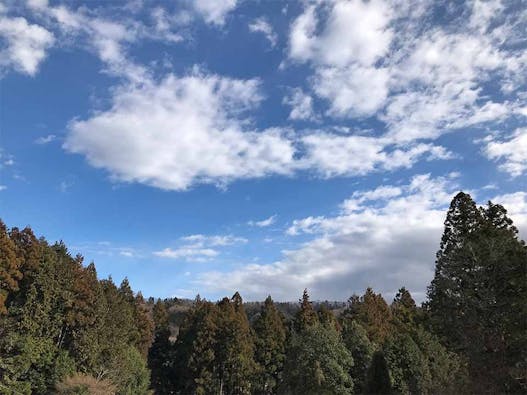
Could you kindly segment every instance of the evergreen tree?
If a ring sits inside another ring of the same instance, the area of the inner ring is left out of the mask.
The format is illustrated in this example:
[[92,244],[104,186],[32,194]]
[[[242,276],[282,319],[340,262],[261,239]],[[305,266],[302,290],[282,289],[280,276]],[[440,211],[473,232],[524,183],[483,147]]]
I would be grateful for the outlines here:
[[298,333],[318,323],[318,318],[317,314],[313,308],[311,301],[310,303],[309,295],[306,288],[303,293],[302,299],[300,299],[300,310],[296,313],[294,323],[294,328]]
[[226,298],[219,302],[218,307],[218,335],[216,341],[215,359],[218,369],[220,386],[219,389],[220,394],[224,393],[229,394],[249,394],[251,391],[251,380],[255,372],[256,366],[254,359],[254,339],[243,305],[241,297],[237,291],[230,300]]
[[0,315],[8,313],[6,303],[9,293],[18,290],[18,281],[22,278],[22,274],[19,269],[20,265],[20,260],[16,253],[16,246],[9,236],[5,225],[0,219]]
[[368,338],[366,330],[355,320],[345,319],[342,323],[342,337],[345,345],[352,355],[354,363],[350,371],[350,374],[354,383],[355,393],[362,393],[366,391],[367,376],[369,367],[375,350],[375,346]]
[[382,344],[384,340],[391,330],[391,312],[389,307],[383,298],[381,294],[374,293],[372,289],[368,287],[363,296],[359,298],[358,296],[354,295],[348,300],[348,307],[343,313],[343,317],[349,319],[358,321],[364,328],[367,331],[369,339],[376,344]]
[[257,392],[260,394],[275,394],[282,379],[283,366],[285,359],[285,352],[287,332],[285,327],[283,314],[279,312],[270,295],[266,299],[259,315],[254,323],[255,336],[255,359],[260,367],[257,377]]
[[459,193],[452,202],[445,223],[445,228],[437,258],[435,275],[428,292],[428,306],[435,331],[456,351],[464,353],[469,358],[471,375],[477,391],[520,391],[527,381],[526,351],[527,343],[527,250],[523,241],[518,239],[516,229],[502,206],[489,203],[486,208],[477,209],[469,195]]
[[[431,314],[432,322],[437,332],[458,349],[464,350],[467,337],[472,337],[475,333],[466,333],[469,329],[465,323],[469,320],[477,320],[476,312],[467,305],[473,292],[474,278],[476,274],[476,266],[473,253],[468,242],[481,224],[481,215],[470,195],[460,192],[454,198],[447,213],[444,231],[441,241],[440,248],[437,254],[435,275],[428,290],[428,304]],[[463,318],[467,313],[471,317]]]
[[366,388],[366,394],[387,395],[391,395],[393,392],[388,366],[385,358],[381,350],[374,353],[371,364],[368,370],[368,376]]
[[168,313],[164,303],[158,299],[153,308],[153,317],[154,335],[152,344],[148,352],[148,365],[151,370],[151,384],[156,393],[163,394],[170,394],[174,390],[172,361],[173,357],[173,347],[170,338],[170,332],[168,318]]
[[306,327],[300,332],[292,334],[288,348],[284,373],[284,392],[294,394],[353,394],[353,382],[348,372],[353,365],[353,358],[345,346],[339,334],[334,328],[316,323]]
[[409,334],[396,334],[388,337],[383,347],[383,352],[390,374],[391,381],[393,389],[396,393],[405,394],[419,394],[426,393],[431,386],[431,377],[427,362],[421,351]]

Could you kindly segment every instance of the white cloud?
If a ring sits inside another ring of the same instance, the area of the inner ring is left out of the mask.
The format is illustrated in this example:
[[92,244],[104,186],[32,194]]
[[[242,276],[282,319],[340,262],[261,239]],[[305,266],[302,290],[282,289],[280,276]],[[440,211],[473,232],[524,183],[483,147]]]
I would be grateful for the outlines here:
[[201,247],[206,245],[209,246],[225,246],[242,243],[246,243],[248,240],[244,238],[231,235],[211,235],[195,234],[187,236],[181,238],[182,241],[194,243],[192,245]]
[[499,162],[499,168],[514,177],[518,177],[527,171],[527,128],[518,128],[509,138],[501,138],[491,135],[484,139],[485,145],[483,152],[488,158]]
[[276,215],[273,215],[265,219],[258,221],[254,221],[252,220],[248,222],[248,225],[251,226],[262,227],[266,227],[270,226],[274,224],[276,219]]
[[[438,25],[434,19],[435,2],[431,1],[394,0],[390,1],[335,0],[328,2],[305,3],[304,11],[291,22],[288,57],[294,63],[307,63],[312,68],[312,75],[306,80],[313,92],[328,104],[326,115],[335,118],[360,118],[374,116],[386,126],[384,137],[393,145],[405,146],[417,140],[435,140],[444,133],[470,127],[485,127],[490,122],[497,123],[507,121],[512,115],[525,113],[525,76],[527,72],[527,55],[522,44],[527,18],[527,13],[516,10],[512,4],[499,1],[475,1],[450,5],[445,11],[450,22]],[[500,102],[490,98],[489,90],[498,88],[506,95]],[[489,84],[497,86],[489,89]]]
[[25,18],[21,17],[10,18],[0,13],[0,69],[12,68],[31,76],[35,75],[41,63],[46,58],[46,51],[54,44],[54,38],[53,34],[41,26],[29,23]]
[[205,21],[205,22],[221,26],[225,23],[225,20],[229,12],[231,12],[236,6],[238,0],[194,0],[192,3],[195,11],[201,15]]
[[494,203],[498,203],[502,205],[507,209],[508,216],[514,220],[514,225],[518,228],[520,237],[525,241],[527,238],[527,192],[523,191],[521,192],[517,192],[499,195],[491,199]]
[[160,251],[157,251],[152,254],[163,258],[180,259],[195,262],[205,262],[221,254],[216,247],[224,247],[236,244],[243,244],[247,242],[247,239],[230,235],[208,235],[196,234],[180,238],[181,245],[176,248],[167,247]]
[[300,88],[294,88],[288,95],[284,97],[283,104],[291,106],[291,111],[288,117],[293,120],[312,120],[316,118],[313,111],[313,102],[312,97],[307,94]]
[[51,142],[56,140],[56,135],[52,134],[46,136],[42,136],[38,138],[34,141],[35,143],[40,145],[47,144]]
[[330,7],[325,26],[318,36],[315,33],[317,26],[320,22],[317,14],[318,10],[312,5],[308,6],[302,14],[296,18],[292,25],[290,35],[290,57],[297,61],[310,61],[321,64],[338,67],[344,67],[354,63],[358,63],[364,66],[369,66],[386,53],[390,44],[392,33],[388,26],[391,12],[386,2],[376,0],[367,2],[359,0],[352,1],[334,1]]
[[112,108],[83,121],[72,121],[64,146],[70,152],[84,154],[93,166],[108,169],[114,178],[127,182],[139,182],[165,189],[183,190],[197,183],[223,184],[235,179],[261,177],[270,174],[290,174],[294,150],[291,141],[285,139],[279,130],[273,129],[258,132],[254,131],[241,114],[254,107],[261,99],[257,80],[236,80],[213,75],[206,75],[195,71],[181,78],[170,75],[158,83],[149,82],[140,87],[134,86],[123,86],[115,91]]
[[259,17],[252,21],[249,25],[249,31],[256,33],[262,33],[265,37],[270,43],[273,48],[276,45],[278,38],[271,25],[265,17]]
[[210,248],[181,247],[174,249],[170,248],[166,248],[160,251],[154,252],[154,255],[165,258],[178,259],[184,259],[188,261],[193,261],[202,262],[218,255],[218,251]]
[[302,160],[305,165],[316,170],[320,174],[325,177],[348,175],[362,175],[381,170],[393,170],[399,168],[409,168],[424,155],[429,159],[449,159],[453,156],[442,147],[429,144],[421,144],[400,148],[389,148],[391,144],[390,140],[374,137],[353,135],[349,136],[340,136],[324,133],[310,134],[301,140],[306,148],[306,155]]
[[312,62],[316,70],[312,85],[317,94],[330,102],[330,113],[337,116],[350,115],[371,115],[384,103],[388,90],[388,74],[385,69],[373,67],[374,63],[387,52],[391,41],[392,33],[388,25],[392,16],[387,2],[375,1],[366,2],[358,1],[337,1],[330,4],[327,18],[319,35],[315,34],[317,25],[321,24],[318,15],[319,10],[314,6],[308,6],[305,10],[291,25],[289,55],[292,60],[300,62]]
[[[314,235],[314,239],[303,244],[298,249],[283,251],[283,257],[277,262],[269,264],[250,264],[226,273],[208,272],[199,277],[200,283],[209,289],[224,292],[238,289],[248,300],[261,300],[272,289],[274,298],[280,300],[295,300],[303,288],[307,287],[314,299],[344,300],[353,293],[361,293],[368,285],[391,299],[400,286],[406,286],[418,300],[424,300],[426,288],[433,276],[435,253],[439,246],[446,210],[458,187],[451,176],[433,178],[429,175],[417,175],[407,185],[382,185],[374,189],[354,193],[350,199],[356,204],[349,206],[349,200],[342,204],[342,213],[331,217],[309,217],[295,221],[288,231],[290,235],[305,233]],[[521,232],[527,230],[527,194],[522,192],[496,197],[495,203],[504,203]]]
[[7,188],[8,187],[4,185],[0,185],[0,191],[6,190]]
[[389,75],[387,69],[353,65],[345,68],[327,67],[318,68],[314,79],[313,88],[319,97],[329,100],[330,104],[329,114],[340,117],[343,116],[368,116],[373,114],[384,105],[386,99],[388,94],[388,85]]

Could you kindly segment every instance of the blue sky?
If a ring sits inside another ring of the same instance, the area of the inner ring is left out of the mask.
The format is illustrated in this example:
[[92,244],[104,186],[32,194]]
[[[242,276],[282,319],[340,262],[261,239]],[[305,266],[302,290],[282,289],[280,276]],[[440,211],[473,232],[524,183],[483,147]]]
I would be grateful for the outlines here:
[[524,238],[527,231],[527,3],[520,1],[469,1],[456,5],[450,2],[399,0],[287,2],[222,0],[98,2],[29,0],[5,1],[0,2],[0,216],[8,226],[31,227],[50,241],[64,240],[72,251],[96,263],[100,277],[111,276],[118,282],[127,275],[133,287],[149,296],[193,297],[197,293],[212,299],[238,291],[247,299],[260,300],[270,293],[278,300],[295,300],[307,286],[315,299],[344,299],[370,285],[389,298],[404,284],[422,301],[432,273],[446,208],[457,190],[469,191],[480,204],[492,199],[506,206]]

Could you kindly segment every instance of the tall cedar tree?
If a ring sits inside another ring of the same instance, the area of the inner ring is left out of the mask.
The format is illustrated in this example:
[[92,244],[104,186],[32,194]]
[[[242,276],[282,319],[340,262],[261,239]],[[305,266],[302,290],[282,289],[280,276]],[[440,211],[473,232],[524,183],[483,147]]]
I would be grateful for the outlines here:
[[469,195],[460,192],[452,201],[445,223],[445,229],[437,256],[435,276],[428,291],[429,300],[428,305],[435,330],[450,346],[468,356],[470,364],[470,371],[476,391],[515,392],[526,390],[527,376],[526,356],[527,344],[527,252],[524,242],[518,239],[517,232],[503,207],[489,202],[486,208],[477,209]]
[[255,339],[255,359],[258,364],[260,369],[257,376],[257,388],[255,389],[258,394],[275,394],[279,385],[282,381],[283,367],[285,359],[285,353],[287,333],[284,316],[276,307],[271,297],[272,296],[268,296],[265,301],[260,313],[253,325],[256,336]]
[[354,295],[348,300],[348,308],[343,312],[343,316],[352,320],[357,320],[364,328],[367,331],[369,339],[373,342],[380,345],[391,331],[391,312],[389,307],[381,294],[376,294],[369,286],[362,297]]
[[301,332],[306,329],[314,325],[319,323],[318,316],[313,307],[310,301],[309,296],[307,289],[304,289],[302,299],[299,300],[300,304],[300,310],[296,313],[294,321],[294,330],[297,332]]
[[219,312],[218,317],[218,337],[216,343],[216,364],[218,368],[219,378],[220,382],[219,393],[238,395],[251,393],[252,378],[256,370],[256,365],[254,359],[254,337],[245,312],[243,306],[242,299],[237,291],[233,296],[231,300],[225,298],[218,303]]

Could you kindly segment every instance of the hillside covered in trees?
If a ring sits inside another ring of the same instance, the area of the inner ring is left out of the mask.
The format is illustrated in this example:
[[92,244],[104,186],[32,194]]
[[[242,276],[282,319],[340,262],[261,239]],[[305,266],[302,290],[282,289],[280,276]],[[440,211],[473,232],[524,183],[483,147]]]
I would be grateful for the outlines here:
[[38,239],[30,229],[9,229],[0,221],[0,394],[7,394],[270,394],[438,394],[525,393],[527,388],[527,250],[504,207],[490,203],[478,208],[469,195],[460,192],[453,200],[446,216],[444,232],[436,259],[435,275],[428,289],[427,300],[419,307],[403,286],[389,305],[380,294],[369,288],[361,295],[352,295],[346,303],[312,303],[306,289],[298,305],[274,302],[270,295],[263,303],[244,303],[239,293],[216,302],[196,298],[190,301],[144,299],[140,292],[134,293],[126,279],[118,286],[110,279],[98,279],[94,264],[84,265],[82,256],[73,256],[62,242],[50,244],[43,238]]

